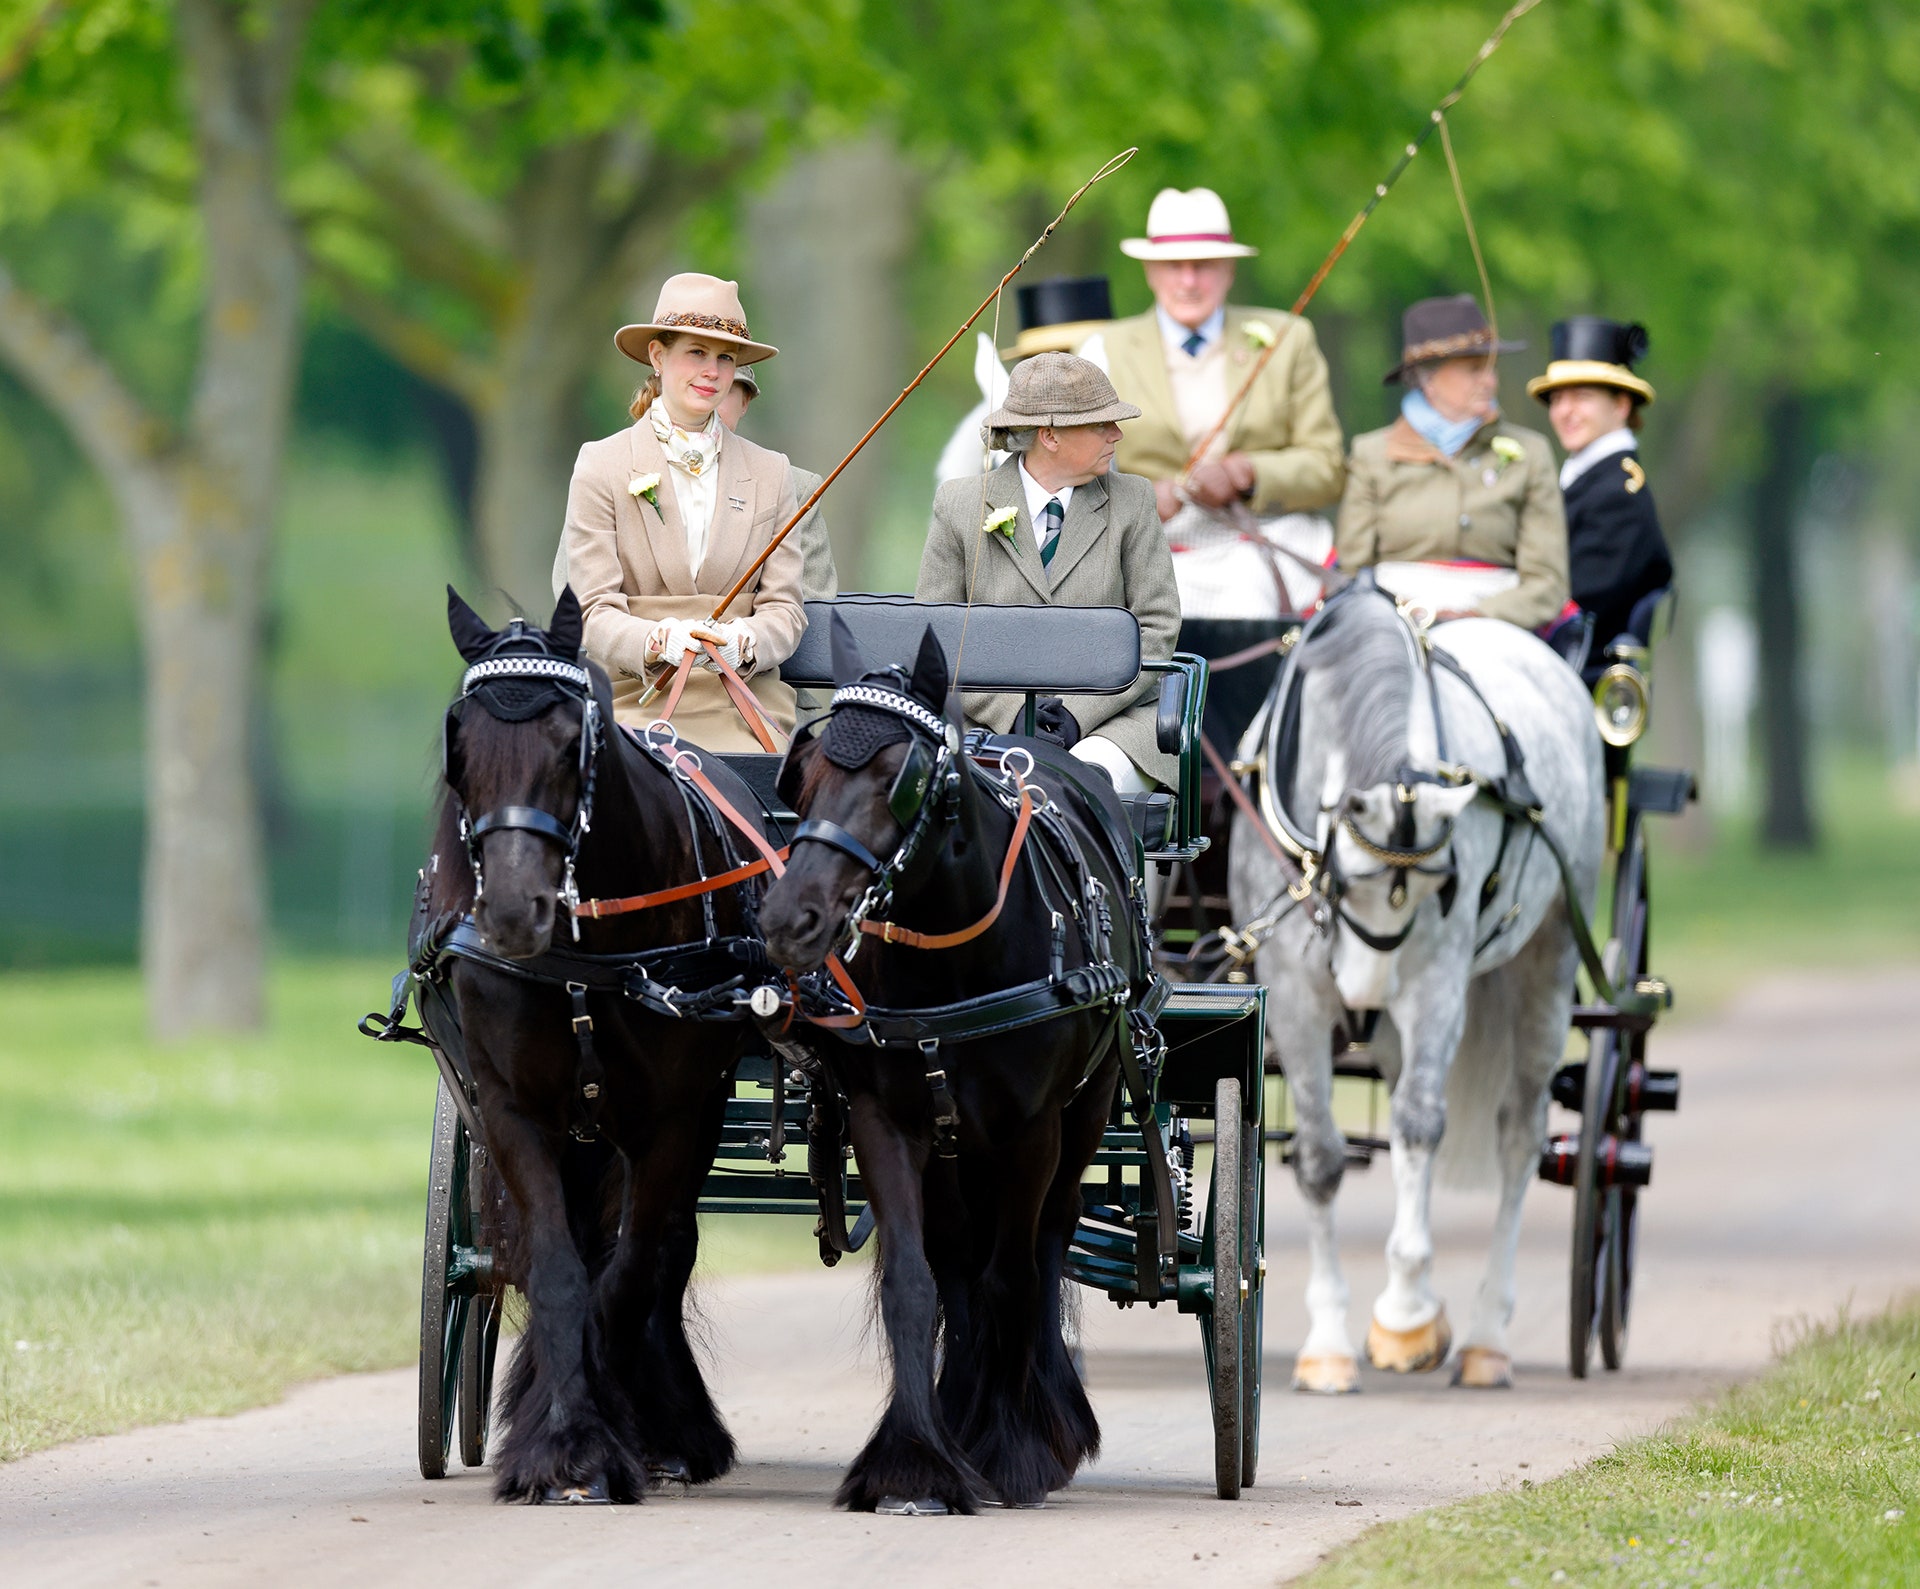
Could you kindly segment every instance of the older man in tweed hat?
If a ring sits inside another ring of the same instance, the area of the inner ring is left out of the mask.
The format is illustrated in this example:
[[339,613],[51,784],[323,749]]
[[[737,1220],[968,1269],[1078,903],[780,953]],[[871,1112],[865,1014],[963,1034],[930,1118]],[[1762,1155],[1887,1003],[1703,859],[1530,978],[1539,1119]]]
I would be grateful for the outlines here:
[[[1163,660],[1172,655],[1180,621],[1179,592],[1150,481],[1111,470],[1123,420],[1139,417],[1139,408],[1121,401],[1100,367],[1072,354],[1048,351],[1015,366],[1004,406],[986,417],[989,445],[1012,455],[985,477],[948,481],[938,489],[915,594],[919,600],[1013,605],[1124,606],[1139,618],[1143,658]],[[1040,703],[1040,731],[1079,758],[1103,768],[1122,793],[1137,793],[1175,779],[1173,759],[1158,749],[1155,736],[1156,676],[1144,673],[1132,691],[1116,696],[1051,697]],[[965,706],[970,721],[1000,733],[1012,730],[1022,701],[1014,695],[969,695]]]

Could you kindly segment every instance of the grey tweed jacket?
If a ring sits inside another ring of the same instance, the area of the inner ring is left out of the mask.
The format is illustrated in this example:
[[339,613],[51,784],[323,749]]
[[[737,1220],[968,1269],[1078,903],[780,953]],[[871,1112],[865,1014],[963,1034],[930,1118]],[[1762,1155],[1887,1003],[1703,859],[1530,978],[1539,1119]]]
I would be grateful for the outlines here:
[[[949,481],[938,487],[915,595],[922,601],[965,602],[1000,605],[1123,606],[1139,618],[1143,659],[1164,660],[1172,656],[1180,622],[1180,605],[1172,560],[1156,510],[1153,484],[1141,477],[1114,472],[1073,490],[1052,565],[1042,565],[1015,457],[985,477]],[[1159,675],[1143,673],[1131,691],[1115,696],[1068,695],[1064,701],[1083,731],[1111,739],[1149,777],[1165,785],[1177,780],[1176,760],[1156,748],[1155,725]],[[968,719],[997,733],[1013,730],[1022,702],[1020,696],[973,694],[965,697]],[[1019,511],[1013,534],[983,533],[983,523],[1008,506]]]

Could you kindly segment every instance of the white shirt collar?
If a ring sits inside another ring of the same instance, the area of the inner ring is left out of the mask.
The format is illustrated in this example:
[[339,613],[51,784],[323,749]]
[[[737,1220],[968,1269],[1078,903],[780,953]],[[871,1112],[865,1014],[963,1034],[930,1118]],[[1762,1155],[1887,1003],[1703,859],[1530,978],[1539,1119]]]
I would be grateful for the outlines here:
[[1566,459],[1561,468],[1559,482],[1563,492],[1596,464],[1613,455],[1632,450],[1637,446],[1637,438],[1629,427],[1621,427],[1598,438]]
[[1075,487],[1070,485],[1051,491],[1034,480],[1025,467],[1025,457],[1021,456],[1018,473],[1024,491],[1031,529],[1037,548],[1042,540],[1042,513],[1048,501],[1058,498],[1064,513],[1068,509]]
[[1173,319],[1164,309],[1156,305],[1155,313],[1164,339],[1170,349],[1184,354],[1184,342],[1197,330],[1205,345],[1195,357],[1203,355],[1217,345],[1224,333],[1225,306],[1215,310],[1198,328],[1190,328]]

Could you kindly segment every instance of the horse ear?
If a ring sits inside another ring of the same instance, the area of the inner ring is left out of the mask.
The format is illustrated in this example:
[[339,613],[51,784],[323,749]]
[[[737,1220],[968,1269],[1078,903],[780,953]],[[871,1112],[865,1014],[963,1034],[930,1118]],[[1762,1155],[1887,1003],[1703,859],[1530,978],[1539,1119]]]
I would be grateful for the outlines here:
[[930,623],[924,631],[918,654],[909,682],[909,689],[913,696],[937,710],[942,710],[946,704],[950,675],[948,659]]
[[480,660],[495,637],[495,633],[449,584],[447,588],[449,629],[455,645],[464,659],[470,663]]
[[547,628],[548,643],[566,657],[577,657],[581,647],[583,624],[579,601],[570,584],[563,588]]
[[836,687],[857,681],[868,669],[852,630],[840,612],[836,610],[832,616],[830,630],[830,646],[833,680]]

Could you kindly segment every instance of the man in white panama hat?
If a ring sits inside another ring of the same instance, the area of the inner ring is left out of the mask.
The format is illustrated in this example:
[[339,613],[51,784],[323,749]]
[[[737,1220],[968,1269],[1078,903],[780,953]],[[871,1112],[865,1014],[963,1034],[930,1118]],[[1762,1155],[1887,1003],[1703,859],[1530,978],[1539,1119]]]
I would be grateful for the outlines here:
[[[1121,395],[1144,411],[1122,440],[1117,467],[1155,481],[1157,507],[1171,546],[1188,619],[1264,619],[1311,604],[1320,583],[1298,559],[1317,564],[1331,547],[1332,531],[1318,511],[1338,502],[1344,480],[1344,439],[1332,405],[1326,363],[1308,321],[1281,311],[1228,305],[1237,261],[1258,251],[1234,237],[1225,204],[1212,189],[1166,189],[1155,196],[1144,236],[1122,241],[1122,252],[1143,262],[1155,309],[1107,326],[1104,341],[1111,378]],[[1276,349],[1247,396],[1219,426],[1258,359],[1270,345]],[[1190,476],[1186,468],[1191,452],[1221,427]]]

